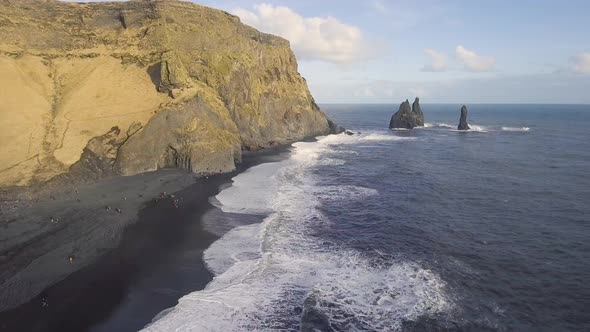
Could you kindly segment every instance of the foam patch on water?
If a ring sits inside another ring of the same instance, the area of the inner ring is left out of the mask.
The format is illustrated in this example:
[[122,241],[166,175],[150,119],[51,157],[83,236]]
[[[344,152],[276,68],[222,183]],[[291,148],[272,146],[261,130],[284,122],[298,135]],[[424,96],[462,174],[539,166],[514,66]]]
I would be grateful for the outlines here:
[[338,186],[324,186],[320,188],[314,188],[314,193],[316,198],[323,199],[335,200],[358,199],[366,197],[379,195],[378,194],[377,190],[358,186],[342,185]]
[[237,263],[252,260],[260,259],[260,238],[261,224],[253,224],[251,225],[239,226],[226,233],[223,237],[223,241],[216,241],[207,249],[207,253],[204,257],[205,263],[210,271],[216,275],[220,275]]
[[[336,148],[354,138],[331,135],[314,142],[295,143],[291,158],[278,168],[252,168],[250,174],[236,176],[238,189],[218,195],[220,205],[230,204],[232,209],[251,211],[252,199],[237,200],[236,196],[271,196],[262,200],[272,212],[261,224],[240,226],[228,232],[205,251],[204,260],[215,276],[204,290],[189,294],[180,299],[177,306],[158,315],[146,329],[152,331],[246,331],[291,330],[321,328],[321,324],[328,324],[336,330],[400,330],[404,321],[430,315],[440,315],[451,310],[453,305],[446,293],[446,286],[439,276],[415,263],[384,258],[383,255],[371,256],[333,244],[326,244],[314,232],[319,224],[332,222],[319,209],[321,202],[327,200],[354,201],[376,196],[378,192],[371,188],[349,185],[318,186],[313,167],[321,167],[321,161]],[[246,183],[252,184],[263,180],[264,186],[255,185],[247,189]]]
[[489,128],[484,126],[469,124],[469,129],[467,130],[459,130],[455,127],[450,131],[459,132],[464,132],[462,133],[469,132],[476,132],[487,133],[489,130]]
[[[305,152],[313,152],[315,154],[328,152],[330,146],[356,144],[363,142],[394,141],[416,140],[416,137],[411,137],[399,136],[390,131],[384,131],[380,132],[373,132],[351,135],[342,134],[325,136],[319,138],[318,145],[312,145],[317,142],[300,142],[293,144],[296,148],[300,149],[299,154],[305,154]],[[296,159],[297,155],[295,155]]]
[[[272,163],[266,163],[252,167],[244,172],[233,178],[231,186],[221,191],[214,199],[210,200],[212,204],[220,208],[225,212],[253,214],[267,214],[271,212],[270,203],[277,182],[274,179],[275,173],[285,165],[281,162],[274,162]],[[255,195],[248,195],[249,190],[258,193]],[[266,176],[261,176],[261,174],[266,174]]]
[[365,136],[360,137],[360,140],[365,141],[391,141],[410,140],[414,140],[417,138],[413,137],[406,137],[398,136],[390,134],[383,134],[373,133]]
[[423,127],[424,128],[455,128],[458,126],[454,126],[446,123],[425,123]]
[[470,129],[469,130],[469,131],[476,132],[486,132],[488,131],[487,127],[476,125],[469,124]]
[[528,127],[502,127],[501,130],[503,131],[520,132],[527,132],[531,129]]

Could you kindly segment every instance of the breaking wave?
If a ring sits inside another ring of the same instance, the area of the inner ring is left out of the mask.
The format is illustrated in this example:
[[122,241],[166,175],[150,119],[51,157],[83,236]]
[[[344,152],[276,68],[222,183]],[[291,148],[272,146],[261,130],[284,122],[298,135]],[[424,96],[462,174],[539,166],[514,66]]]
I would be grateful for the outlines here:
[[[469,124],[470,128],[469,131],[474,132],[482,132],[484,133],[492,131],[496,131],[500,130],[502,131],[517,132],[525,132],[530,131],[530,127],[513,127],[503,126],[498,129],[500,127],[491,127],[483,126],[479,125]],[[425,123],[424,127],[416,127],[419,128],[439,128],[450,129],[453,131],[458,131],[456,126],[450,125],[446,123]]]
[[476,132],[487,132],[488,130],[488,128],[483,126],[469,124],[470,129],[469,130],[469,131]]
[[433,123],[435,124],[429,123],[425,123],[424,126],[424,128],[456,128],[456,126],[453,126],[449,124],[445,123]]
[[530,130],[530,128],[528,127],[502,127],[501,130],[504,131],[522,132],[526,132]]
[[372,133],[361,137],[360,140],[367,141],[388,141],[409,140],[414,140],[417,138],[413,137],[406,137],[398,136],[390,134],[384,134]]
[[[321,163],[326,157],[334,161],[341,151],[332,148],[336,145],[362,141],[363,137],[331,135],[314,142],[294,143],[291,158],[281,162],[256,166],[234,178],[234,185],[222,191],[216,198],[224,211],[257,214],[268,211],[268,216],[262,223],[236,227],[210,246],[204,254],[204,260],[215,277],[204,290],[191,293],[180,299],[178,305],[161,313],[146,329],[155,331],[166,330],[222,331],[324,329],[327,325],[337,330],[401,330],[403,321],[414,320],[423,316],[438,315],[449,311],[454,306],[446,293],[446,286],[439,276],[413,262],[396,259],[382,255],[369,255],[331,243],[323,242],[316,232],[318,226],[332,221],[318,209],[326,200],[355,201],[377,196],[376,189],[351,185],[319,186],[313,170],[326,164]],[[381,136],[367,136],[375,139]]]

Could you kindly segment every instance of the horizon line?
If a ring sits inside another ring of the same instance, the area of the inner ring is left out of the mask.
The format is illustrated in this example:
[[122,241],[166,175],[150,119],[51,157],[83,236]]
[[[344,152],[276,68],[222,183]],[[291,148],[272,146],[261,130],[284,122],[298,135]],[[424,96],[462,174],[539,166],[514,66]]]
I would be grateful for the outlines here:
[[[474,105],[560,105],[583,106],[590,106],[590,103],[542,103],[520,102],[496,102],[492,103],[486,102],[467,103],[463,102],[423,102],[419,103],[425,105],[429,104],[450,105],[469,105],[467,104]],[[352,104],[373,105],[396,105],[399,103],[393,102],[317,102],[318,105],[348,105]]]

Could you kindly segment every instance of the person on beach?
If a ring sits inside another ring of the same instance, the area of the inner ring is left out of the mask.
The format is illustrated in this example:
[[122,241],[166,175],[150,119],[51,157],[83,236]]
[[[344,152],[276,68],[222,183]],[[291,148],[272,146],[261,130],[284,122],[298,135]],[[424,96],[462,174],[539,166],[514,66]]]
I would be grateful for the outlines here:
[[42,292],[40,296],[41,305],[43,308],[48,307],[48,296],[46,292]]

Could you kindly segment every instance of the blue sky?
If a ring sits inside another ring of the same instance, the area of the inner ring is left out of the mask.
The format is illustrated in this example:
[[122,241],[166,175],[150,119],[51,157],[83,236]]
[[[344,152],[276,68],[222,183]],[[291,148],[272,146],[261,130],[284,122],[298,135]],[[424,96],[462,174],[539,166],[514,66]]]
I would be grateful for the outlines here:
[[290,40],[299,63],[299,70],[306,79],[316,100],[321,103],[397,103],[406,98],[411,99],[418,94],[423,102],[480,103],[590,103],[590,0],[517,0],[444,0],[373,0],[359,1],[331,0],[268,0],[262,1],[204,0],[194,2],[225,10],[241,17],[242,21],[263,31],[280,35]]

